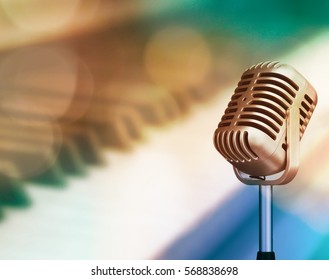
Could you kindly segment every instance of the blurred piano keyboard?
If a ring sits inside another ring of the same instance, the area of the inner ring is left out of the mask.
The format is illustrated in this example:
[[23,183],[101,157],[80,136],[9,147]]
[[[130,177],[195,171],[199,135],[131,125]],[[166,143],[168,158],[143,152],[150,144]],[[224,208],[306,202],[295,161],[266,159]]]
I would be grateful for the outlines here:
[[[322,37],[312,43],[309,49],[284,56],[278,52],[252,53],[253,41],[241,46],[235,37],[217,27],[209,32],[183,23],[176,19],[187,1],[157,1],[156,5],[148,1],[100,1],[83,0],[59,1],[51,6],[52,1],[31,0],[37,9],[29,9],[29,1],[0,1],[0,28],[2,38],[0,42],[0,164],[1,175],[0,196],[1,213],[0,234],[0,259],[144,259],[157,258],[180,259],[253,258],[257,248],[257,196],[255,188],[242,186],[237,181],[230,166],[217,154],[212,145],[212,134],[243,69],[263,59],[280,59],[291,63],[304,74],[316,81],[315,88],[323,90],[326,79],[316,75],[321,58],[317,53],[328,50]],[[320,214],[314,224],[298,203],[305,205],[306,194],[316,193],[318,198],[321,191],[310,188],[315,175],[305,167],[314,162],[314,148],[318,152],[312,141],[315,134],[324,144],[327,135],[321,128],[327,112],[320,95],[320,115],[314,117],[302,145],[304,152],[303,170],[293,185],[277,192],[276,214],[280,216],[277,236],[285,235],[283,243],[275,241],[280,258],[317,258],[309,252],[325,237],[327,224]],[[308,237],[303,254],[290,255],[284,245],[294,246],[294,239],[301,243],[302,237]],[[287,228],[293,224],[301,233],[296,240]],[[290,204],[293,195],[299,198]]]
[[[211,138],[214,121],[205,128],[203,119],[211,112],[213,121],[218,118],[218,110],[211,100],[217,100],[219,90],[227,87],[239,66],[238,52],[231,58],[232,42],[222,43],[221,51],[229,57],[217,56],[224,61],[219,67],[211,60],[211,50],[202,34],[186,26],[162,26],[161,21],[150,27],[154,19],[177,5],[172,1],[140,7],[132,1],[80,1],[69,24],[59,25],[55,20],[68,17],[67,13],[78,1],[61,1],[58,5],[51,6],[51,1],[45,1],[54,11],[40,1],[33,2],[40,10],[30,10],[30,15],[9,2],[2,2],[2,35],[0,62],[0,156],[1,178],[0,197],[2,221],[0,225],[0,259],[101,259],[152,258],[195,221],[227,192],[233,191],[220,188],[216,184],[218,168],[211,174],[203,168],[202,174],[198,172],[200,163],[203,167],[208,165],[207,153],[203,154],[204,149],[212,151]],[[95,17],[91,17],[90,10],[94,10]],[[48,12],[45,19],[41,12]]]

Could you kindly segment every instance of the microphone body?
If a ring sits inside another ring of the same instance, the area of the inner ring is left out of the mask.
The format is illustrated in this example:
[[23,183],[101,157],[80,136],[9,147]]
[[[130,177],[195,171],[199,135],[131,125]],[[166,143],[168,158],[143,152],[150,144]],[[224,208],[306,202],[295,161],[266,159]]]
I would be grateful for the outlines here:
[[305,78],[291,66],[277,62],[266,62],[252,66],[243,73],[240,80],[222,117],[214,134],[214,144],[217,150],[223,155],[225,159],[233,165],[236,174],[240,180],[248,184],[253,184],[253,180],[244,179],[240,173],[248,174],[250,178],[258,179],[258,183],[266,177],[277,174],[281,172],[285,173],[284,178],[273,182],[277,184],[288,183],[295,175],[298,168],[299,143],[309,122],[317,103],[317,95],[315,90]]

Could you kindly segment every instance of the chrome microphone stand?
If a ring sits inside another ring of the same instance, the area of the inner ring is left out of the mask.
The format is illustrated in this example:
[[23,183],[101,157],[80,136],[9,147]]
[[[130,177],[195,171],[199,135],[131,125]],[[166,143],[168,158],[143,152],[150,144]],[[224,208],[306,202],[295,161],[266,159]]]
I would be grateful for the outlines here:
[[275,260],[275,254],[273,250],[273,206],[272,201],[273,185],[259,185],[259,250],[257,254],[257,260]]

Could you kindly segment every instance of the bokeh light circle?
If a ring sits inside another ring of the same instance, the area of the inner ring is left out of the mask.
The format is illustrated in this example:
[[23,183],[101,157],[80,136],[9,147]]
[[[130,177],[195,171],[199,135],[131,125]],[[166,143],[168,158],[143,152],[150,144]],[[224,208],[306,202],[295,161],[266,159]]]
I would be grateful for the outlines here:
[[75,94],[77,79],[77,61],[75,56],[67,50],[59,48],[40,48],[32,47],[16,51],[6,56],[0,63],[0,110],[15,118],[20,118],[28,115],[41,118],[45,121],[49,121],[56,120],[64,115],[70,105]]
[[34,32],[44,32],[56,30],[63,28],[73,20],[81,0],[17,0],[0,0],[0,3],[7,17],[17,26],[22,29]]
[[184,89],[200,85],[204,80],[210,68],[210,62],[211,56],[209,48],[204,38],[197,32],[190,28],[174,26],[162,30],[157,33],[151,38],[146,47],[144,57],[145,67],[148,74],[153,81],[158,84],[172,90],[184,90]]

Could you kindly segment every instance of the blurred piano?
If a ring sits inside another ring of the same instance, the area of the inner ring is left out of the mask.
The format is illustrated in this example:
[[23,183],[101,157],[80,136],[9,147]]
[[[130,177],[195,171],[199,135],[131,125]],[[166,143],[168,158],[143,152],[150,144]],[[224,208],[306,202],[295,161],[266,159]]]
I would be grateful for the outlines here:
[[192,122],[197,113],[192,110],[200,104],[217,119],[217,110],[209,101],[215,100],[219,89],[227,87],[236,70],[239,53],[230,54],[232,42],[221,42],[221,64],[217,68],[208,38],[194,27],[165,19],[183,8],[184,1],[97,1],[93,0],[47,1],[26,1],[1,1],[0,83],[1,93],[0,128],[1,204],[3,220],[0,226],[0,259],[31,259],[104,258],[108,259],[141,258],[152,258],[219,200],[217,194],[224,192],[215,185],[199,187],[204,181],[203,174],[190,178],[191,169],[198,169],[199,161],[206,163],[208,159],[197,152],[205,149],[193,147],[204,145],[210,150],[213,123],[203,130],[200,121]]
[[[241,37],[231,33],[224,20],[213,21],[220,9],[230,15],[230,5],[220,5],[213,1],[150,1],[146,0],[130,1],[78,0],[63,1],[39,0],[0,0],[0,165],[1,175],[0,200],[2,221],[0,225],[0,259],[134,259],[157,258],[222,258],[221,249],[229,256],[225,243],[234,240],[214,236],[221,231],[221,236],[247,228],[254,223],[256,200],[252,198],[254,189],[243,190],[234,177],[229,165],[219,159],[212,146],[212,133],[243,68],[261,60],[281,58],[284,53],[301,42],[287,40],[284,49],[267,49],[278,42],[261,40],[254,34],[241,44]],[[255,250],[256,238],[241,256],[232,254],[231,258],[254,258],[249,253]],[[236,213],[231,212],[241,203],[245,203],[250,211],[238,209]],[[253,48],[262,44],[262,52],[254,52]],[[201,251],[216,244],[206,255]]]

